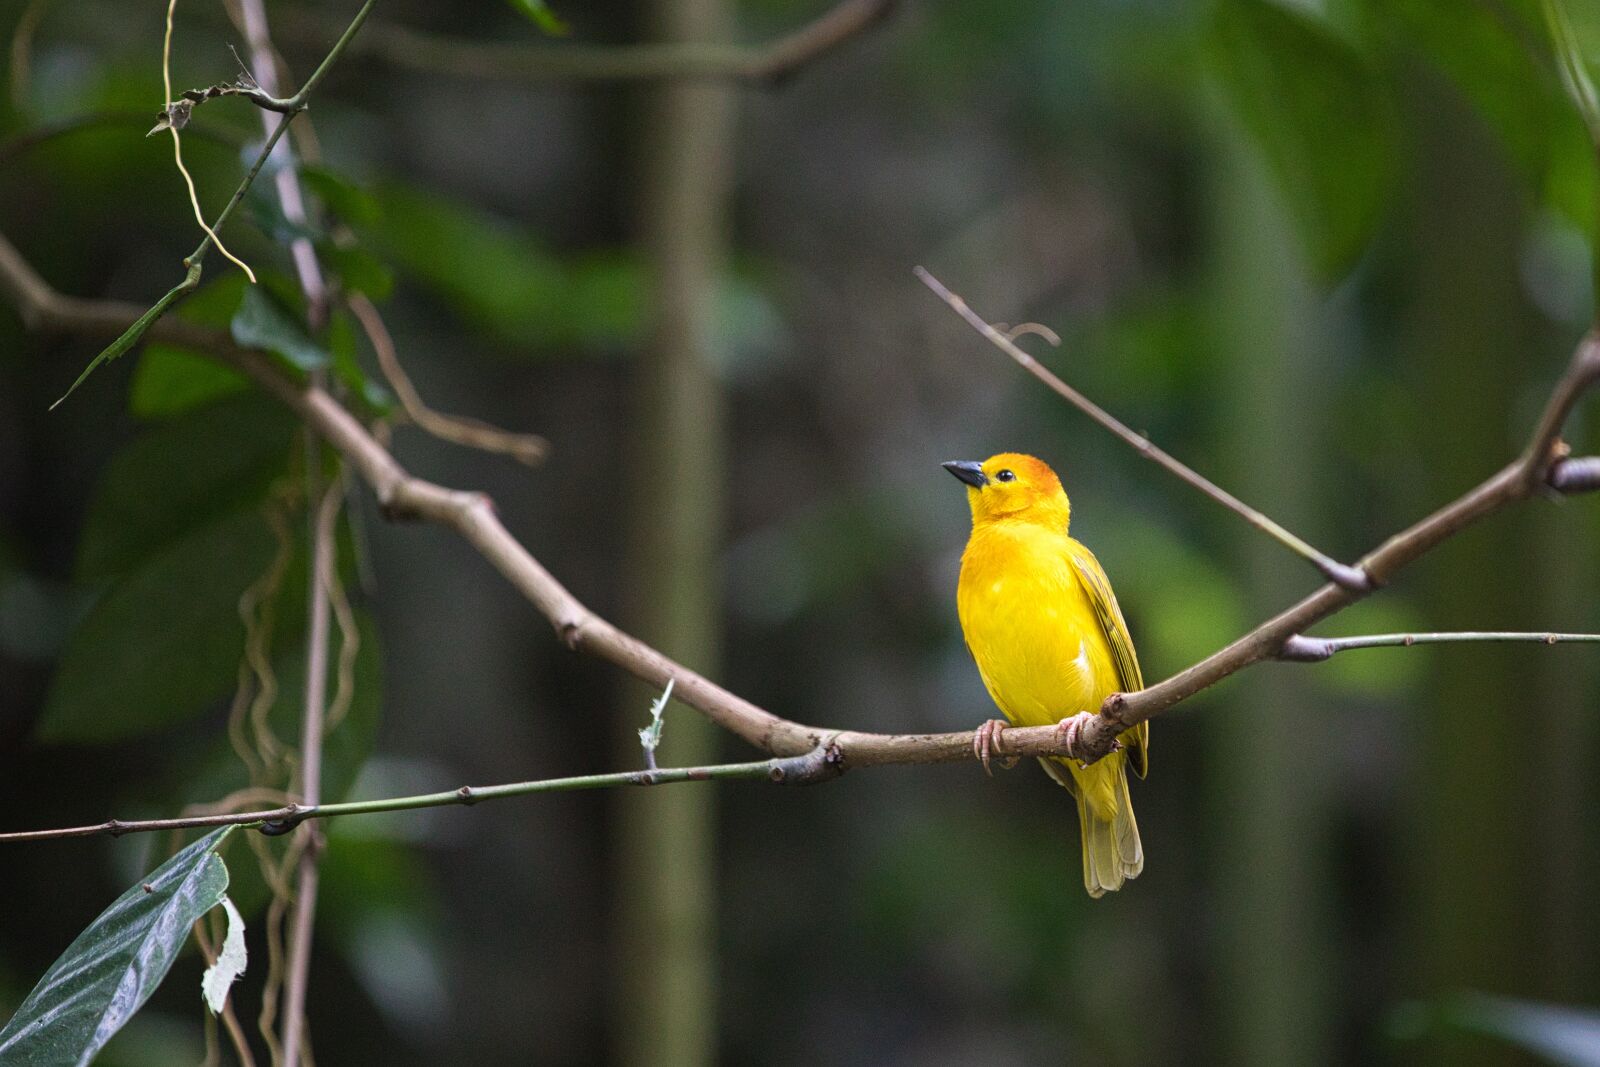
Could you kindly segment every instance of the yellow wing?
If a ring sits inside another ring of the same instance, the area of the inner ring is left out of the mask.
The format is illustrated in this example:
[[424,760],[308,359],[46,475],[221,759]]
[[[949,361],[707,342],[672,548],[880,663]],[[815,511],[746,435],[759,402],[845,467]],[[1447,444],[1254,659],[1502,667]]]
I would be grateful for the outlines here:
[[[1106,574],[1096,558],[1089,549],[1074,539],[1069,541],[1072,562],[1093,608],[1103,634],[1111,650],[1119,677],[1120,692],[1132,692],[1145,687],[1130,633]],[[1149,725],[1147,720],[1124,734],[1130,764],[1136,775],[1143,780],[1148,770]]]

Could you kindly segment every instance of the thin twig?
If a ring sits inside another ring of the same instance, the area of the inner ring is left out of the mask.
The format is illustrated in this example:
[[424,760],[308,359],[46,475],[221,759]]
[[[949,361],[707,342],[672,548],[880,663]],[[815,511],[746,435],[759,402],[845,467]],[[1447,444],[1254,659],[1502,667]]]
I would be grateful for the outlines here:
[[106,836],[233,825],[258,828],[270,837],[285,833],[305,821],[342,816],[393,812],[457,805],[471,805],[484,801],[539,794],[632,786],[652,786],[686,782],[764,779],[781,784],[810,784],[835,776],[842,771],[836,753],[824,748],[798,756],[750,762],[681,768],[661,768],[480,786],[464,786],[445,792],[317,805],[291,804],[271,809],[135,821],[111,820],[97,824],[51,830],[0,833],[0,843]]
[[[722,79],[776,87],[826,55],[887,19],[898,5],[898,0],[845,0],[811,23],[764,46],[659,43],[615,46],[567,44],[524,44],[442,37],[388,22],[374,22],[354,51],[406,70],[471,79],[539,84],[632,82],[680,78]],[[294,6],[275,13],[281,31],[310,42],[326,38],[328,20],[309,8]]]
[[[972,731],[931,734],[875,734],[817,728],[779,717],[720,686],[614,626],[581,603],[504,528],[487,496],[451,489],[411,476],[346,407],[324,390],[291,380],[266,354],[240,347],[222,332],[175,318],[155,324],[151,337],[208,353],[245,373],[319,431],[373,490],[381,510],[392,519],[430,520],[455,530],[532,603],[568,647],[595,655],[657,687],[676,677],[675,697],[758,748],[779,756],[801,755],[826,745],[840,754],[841,767],[975,760]],[[1019,756],[1066,755],[1090,761],[1104,756],[1121,730],[1158,714],[1242,669],[1274,656],[1288,639],[1360,599],[1364,594],[1330,583],[1214,654],[1145,691],[1110,696],[1073,746],[1055,725],[1006,730],[1006,752]],[[1543,458],[1532,450],[1473,490],[1391,539],[1361,562],[1379,583],[1460,531],[1507,504],[1556,487],[1570,465],[1589,465],[1594,457],[1553,459],[1554,438],[1545,431],[1554,413],[1566,412],[1600,375],[1600,341],[1586,335],[1553,392],[1534,442],[1545,441]],[[0,288],[18,307],[24,322],[37,331],[95,337],[116,336],[141,309],[126,303],[65,297],[51,289],[5,239],[0,236]]]
[[349,294],[345,302],[361,325],[373,349],[381,369],[410,421],[425,432],[441,440],[486,452],[507,455],[528,466],[537,466],[549,453],[549,442],[540,435],[510,432],[473,418],[441,414],[426,405],[399,360],[393,339],[376,307],[363,293]]
[[1568,643],[1600,643],[1600,634],[1546,632],[1469,631],[1463,632],[1392,633],[1328,638],[1295,635],[1284,642],[1276,658],[1288,661],[1313,662],[1325,660],[1342,651],[1388,647],[1410,647],[1416,645],[1468,643],[1533,643],[1550,645]]
[[1144,456],[1242,518],[1312,564],[1328,579],[1351,590],[1366,591],[1371,588],[1369,575],[1333,559],[1258,510],[1251,507],[1158,447],[1146,436],[1136,432],[1062,380],[1014,343],[1012,335],[989,323],[927,270],[919,266],[913,269],[918,278],[973,328],[1064,399]]

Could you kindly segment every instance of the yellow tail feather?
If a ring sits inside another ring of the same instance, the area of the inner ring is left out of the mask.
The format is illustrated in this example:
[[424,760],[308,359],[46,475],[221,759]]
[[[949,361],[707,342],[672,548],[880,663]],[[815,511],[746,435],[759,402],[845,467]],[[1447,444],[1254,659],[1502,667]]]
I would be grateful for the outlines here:
[[1085,888],[1091,897],[1097,898],[1121,888],[1126,880],[1137,877],[1143,871],[1144,859],[1141,842],[1128,788],[1125,762],[1117,753],[1084,771],[1049,760],[1040,760],[1051,777],[1074,793],[1079,816]]

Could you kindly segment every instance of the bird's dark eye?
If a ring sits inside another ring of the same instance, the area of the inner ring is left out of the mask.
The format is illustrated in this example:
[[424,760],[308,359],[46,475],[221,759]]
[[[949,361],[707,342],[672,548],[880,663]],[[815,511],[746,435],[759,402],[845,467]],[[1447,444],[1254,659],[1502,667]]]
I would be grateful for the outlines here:
[[1003,469],[996,473],[996,480],[1004,482],[1013,481],[1016,477],[1013,471],[1007,469]]

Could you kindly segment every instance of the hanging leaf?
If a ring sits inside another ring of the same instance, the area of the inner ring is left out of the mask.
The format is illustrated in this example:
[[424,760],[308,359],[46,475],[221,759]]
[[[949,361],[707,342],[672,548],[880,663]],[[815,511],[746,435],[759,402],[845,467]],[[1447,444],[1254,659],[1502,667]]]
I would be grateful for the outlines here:
[[1219,0],[1212,33],[1214,68],[1236,115],[1257,144],[1282,187],[1315,269],[1329,281],[1348,270],[1369,242],[1389,198],[1396,170],[1393,119],[1380,82],[1355,50],[1316,17],[1264,0]]
[[202,996],[213,1015],[222,1011],[232,984],[244,973],[247,963],[247,954],[244,935],[244,921],[231,899],[224,894],[220,904],[226,912],[227,924],[225,939],[216,961],[202,975]]
[[123,894],[84,931],[49,969],[0,1033],[0,1062],[45,1065],[85,1065],[138,1010],[160,984],[189,935],[192,924],[222,900],[228,885],[228,870],[215,850],[232,828],[225,826],[190,845]]
[[145,312],[114,341],[99,353],[78,376],[62,396],[50,406],[50,410],[57,408],[101,365],[117,358],[129,351],[140,341],[149,328],[165,314],[169,308],[189,291],[187,281],[173,288],[153,306]]

